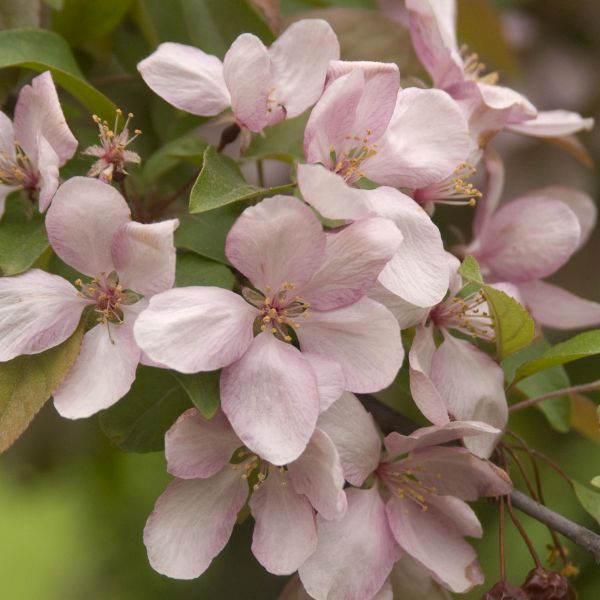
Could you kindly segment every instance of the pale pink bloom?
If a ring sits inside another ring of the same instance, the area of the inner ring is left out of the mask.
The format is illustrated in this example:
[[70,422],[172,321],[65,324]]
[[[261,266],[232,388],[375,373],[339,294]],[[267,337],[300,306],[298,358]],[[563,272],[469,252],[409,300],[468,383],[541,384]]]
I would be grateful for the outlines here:
[[456,36],[456,0],[406,0],[409,13],[410,29],[414,47],[421,61],[432,77],[434,86],[447,91],[461,106],[468,117],[473,136],[483,148],[492,136],[504,129],[536,137],[560,137],[593,128],[593,119],[584,119],[579,114],[562,110],[538,112],[528,99],[511,88],[495,85],[498,78],[496,73],[484,74],[485,66],[481,64],[477,55],[468,53],[465,47],[459,48]]
[[[397,318],[401,329],[417,326],[409,354],[410,387],[413,398],[421,412],[435,425],[445,425],[452,418],[461,421],[483,421],[500,430],[504,429],[508,416],[508,410],[504,387],[504,375],[501,367],[485,352],[469,341],[453,336],[453,331],[486,341],[495,341],[495,332],[486,301],[479,290],[463,298],[458,295],[463,286],[462,279],[457,271],[460,264],[457,258],[447,253],[446,258],[451,274],[448,295],[441,303],[431,308],[416,307],[390,294],[381,286],[377,286],[370,291],[370,296],[387,306]],[[481,434],[465,440],[467,447],[479,456],[488,457],[497,443],[498,435]],[[441,344],[436,344],[434,335],[436,330],[442,334],[443,340]],[[509,286],[502,289],[514,297],[518,294]]]
[[[320,417],[319,427],[326,431],[337,447],[346,479],[354,486],[364,486],[368,479],[370,488],[347,488],[348,509],[341,520],[329,522],[317,516],[318,538],[317,549],[299,569],[300,578],[309,595],[317,600],[370,600],[390,586],[386,581],[404,551],[437,581],[453,592],[465,592],[484,580],[474,550],[465,540],[464,536],[479,537],[483,533],[477,517],[465,502],[484,496],[504,495],[511,491],[508,475],[488,461],[476,457],[464,448],[438,445],[470,435],[496,431],[491,427],[477,422],[452,422],[444,426],[419,429],[409,436],[393,433],[384,438],[385,452],[381,453],[381,439],[372,418],[353,395],[346,393]],[[388,593],[381,598],[391,598]]]
[[244,33],[238,37],[227,52],[223,61],[196,48],[176,43],[164,43],[151,55],[138,64],[138,69],[150,88],[173,106],[190,113],[203,116],[215,116],[231,106],[235,121],[240,128],[259,133],[266,127],[300,114],[314,104],[322,94],[328,62],[339,57],[339,46],[336,35],[326,21],[318,19],[305,19],[292,24],[268,49],[255,35]]
[[[386,218],[365,219],[334,233],[325,233],[313,212],[298,199],[277,195],[245,210],[228,234],[225,251],[230,262],[254,287],[243,289],[244,296],[216,287],[193,287],[174,289],[154,297],[135,325],[137,343],[155,362],[185,373],[221,369],[221,405],[237,434],[248,448],[275,464],[287,464],[301,455],[313,432],[319,412],[331,404],[345,389],[369,393],[389,386],[404,360],[397,321],[384,306],[364,296],[397,248],[402,236]],[[292,342],[296,336],[300,350]]]
[[499,207],[504,181],[504,167],[500,157],[488,147],[484,158],[488,175],[486,192],[478,207],[474,224],[474,238],[468,246],[457,248],[460,254],[471,254],[477,259],[484,275],[490,282],[508,282],[514,286],[522,302],[541,325],[559,329],[590,327],[600,325],[600,304],[579,297],[543,280],[556,272],[588,239],[595,225],[597,214],[595,203],[589,196],[576,190],[559,186],[551,186],[532,191]]
[[51,74],[48,70],[35,78],[21,89],[15,108],[13,123],[4,113],[0,112],[0,218],[4,211],[6,196],[13,191],[22,189],[29,193],[31,197],[38,199],[40,212],[44,212],[48,207],[59,184],[59,167],[63,166],[74,154],[77,146],[77,141],[69,129],[61,108]]
[[78,358],[65,379],[53,395],[56,408],[61,415],[70,418],[86,417],[112,405],[129,391],[142,353],[133,338],[133,323],[152,295],[173,286],[175,271],[175,249],[173,243],[173,232],[179,223],[176,219],[153,224],[142,224],[131,221],[129,208],[121,195],[113,188],[93,179],[75,176],[58,189],[46,218],[48,237],[53,250],[66,263],[92,280],[84,282],[77,280],[80,290],[61,277],[36,269],[17,276],[0,278],[0,361],[6,361],[23,354],[38,354],[63,342],[75,331],[85,310],[94,326],[85,333]]
[[166,434],[165,449],[168,471],[177,478],[158,500],[144,530],[144,540],[152,567],[160,573],[179,579],[192,579],[202,574],[227,543],[236,521],[237,516],[251,494],[249,504],[255,524],[251,550],[259,562],[271,573],[282,575],[293,573],[316,550],[317,540],[315,510],[326,520],[343,518],[347,504],[344,488],[344,476],[336,448],[329,436],[319,428],[315,429],[305,450],[296,460],[284,466],[274,466],[246,448],[237,436],[220,410],[211,420],[205,420],[195,408],[184,413]]
[[91,146],[85,149],[82,154],[99,158],[92,166],[88,173],[88,177],[97,177],[106,183],[111,183],[114,179],[118,181],[123,179],[128,174],[124,167],[127,162],[139,164],[142,158],[136,153],[125,148],[141,134],[141,130],[135,130],[134,135],[130,137],[128,126],[133,114],[129,113],[119,132],[120,125],[119,121],[122,117],[122,111],[117,109],[113,129],[110,129],[107,121],[103,121],[95,114],[93,118],[99,128],[100,145]]

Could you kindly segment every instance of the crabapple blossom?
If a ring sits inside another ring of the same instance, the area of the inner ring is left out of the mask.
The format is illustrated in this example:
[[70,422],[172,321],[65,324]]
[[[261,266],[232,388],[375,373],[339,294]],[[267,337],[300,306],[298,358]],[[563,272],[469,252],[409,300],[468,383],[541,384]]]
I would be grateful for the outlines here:
[[538,111],[528,99],[511,88],[497,85],[498,73],[484,74],[485,66],[481,63],[477,54],[469,53],[466,47],[459,47],[456,36],[456,0],[407,0],[406,5],[409,12],[410,31],[414,47],[421,61],[433,79],[434,86],[444,90],[454,98],[464,111],[469,121],[472,134],[480,146],[485,146],[491,137],[503,129],[535,137],[562,137],[593,128],[593,119],[584,119],[579,114],[564,110]]
[[474,236],[470,244],[456,249],[460,255],[471,254],[478,260],[484,276],[493,282],[508,282],[514,286],[516,295],[541,325],[561,329],[588,327],[600,325],[600,304],[579,297],[542,279],[558,271],[587,240],[596,222],[597,210],[593,200],[583,192],[560,186],[551,186],[532,191],[498,208],[504,183],[504,167],[501,159],[493,150],[488,148],[485,159],[488,177],[486,194],[478,206],[474,223]]
[[15,108],[13,122],[4,113],[0,111],[0,218],[4,212],[6,196],[17,189],[25,190],[33,200],[37,198],[40,212],[44,212],[48,207],[59,184],[59,167],[63,166],[74,154],[78,144],[67,124],[61,108],[50,71],[46,71],[32,80],[30,85],[25,86],[21,89]]
[[129,123],[134,114],[129,113],[119,132],[120,125],[119,120],[123,117],[121,109],[117,109],[113,129],[110,129],[107,121],[103,121],[95,114],[93,118],[99,129],[100,146],[94,145],[85,149],[82,154],[99,158],[92,166],[88,173],[88,177],[97,177],[106,183],[111,183],[113,179],[121,180],[128,174],[124,167],[127,162],[139,164],[142,158],[136,153],[125,148],[142,133],[139,129],[135,130],[133,137],[129,135]]
[[391,432],[384,440],[385,450],[381,451],[381,438],[371,417],[352,394],[346,393],[319,418],[319,427],[328,433],[338,450],[346,479],[355,487],[346,489],[348,507],[343,519],[329,522],[317,516],[318,536],[317,549],[299,569],[300,578],[309,595],[317,600],[368,600],[377,596],[404,551],[444,587],[455,592],[463,592],[483,581],[474,550],[463,537],[481,537],[482,529],[476,516],[465,502],[484,496],[504,495],[512,489],[506,473],[488,461],[478,458],[462,447],[439,445],[483,432],[494,432],[493,427],[477,422],[455,422],[419,429],[409,436]]
[[[312,435],[319,412],[329,406],[344,389],[369,393],[387,387],[393,380],[404,358],[397,321],[384,306],[364,296],[399,246],[402,237],[395,226],[384,218],[364,219],[334,233],[325,233],[313,212],[297,198],[276,195],[244,211],[227,235],[226,252],[229,261],[254,286],[243,289],[243,296],[217,287],[190,287],[171,290],[155,296],[135,324],[136,341],[152,361],[185,373],[222,369],[220,385],[222,407],[237,434],[248,448],[276,465],[287,464],[301,454]],[[296,337],[299,349],[292,343]]]
[[238,37],[227,52],[223,61],[196,48],[170,42],[161,44],[154,53],[139,63],[138,69],[148,86],[156,93],[175,107],[195,115],[216,116],[231,106],[233,114],[232,122],[244,131],[258,132],[285,119],[299,115],[315,103],[323,92],[328,61],[339,58],[339,45],[335,34],[327,22],[319,19],[305,19],[292,24],[268,49],[255,35],[244,33]]
[[63,278],[35,268],[21,275],[0,278],[0,361],[7,361],[19,355],[40,353],[65,341],[76,329],[85,310],[93,318],[91,328],[86,331],[78,358],[65,379],[53,395],[56,408],[61,415],[70,418],[86,417],[117,402],[130,389],[142,354],[133,337],[133,323],[152,295],[173,286],[175,271],[175,249],[173,243],[173,233],[178,224],[177,219],[151,224],[143,224],[131,221],[129,208],[121,195],[113,188],[94,179],[74,176],[58,189],[46,218],[48,237],[54,251],[65,263],[91,279],[87,281],[76,280],[79,290]]
[[165,451],[168,471],[176,478],[158,500],[143,533],[151,565],[159,572],[174,578],[187,579],[198,577],[227,543],[236,521],[237,515],[250,496],[249,505],[255,521],[252,550],[257,559],[269,572],[280,575],[293,573],[316,550],[317,538],[315,510],[325,519],[341,519],[346,509],[343,471],[335,445],[323,430],[315,429],[306,448],[298,458],[285,466],[274,466],[244,446],[220,410],[210,421],[206,419],[195,409],[190,409],[182,415],[165,436]]

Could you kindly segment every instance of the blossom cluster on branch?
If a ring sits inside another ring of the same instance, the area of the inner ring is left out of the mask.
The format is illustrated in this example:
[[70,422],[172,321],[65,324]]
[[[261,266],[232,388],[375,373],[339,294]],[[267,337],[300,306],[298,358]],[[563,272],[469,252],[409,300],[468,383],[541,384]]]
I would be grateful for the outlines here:
[[[251,552],[266,570],[277,575],[295,575],[282,596],[289,599],[356,600],[403,598],[449,598],[449,592],[464,593],[485,581],[474,550],[465,538],[484,534],[478,518],[467,502],[488,496],[503,510],[512,489],[504,440],[509,416],[508,387],[513,381],[500,361],[531,345],[544,326],[566,330],[600,325],[600,305],[546,282],[587,241],[596,220],[596,207],[586,193],[560,186],[544,187],[499,206],[504,180],[504,163],[490,143],[501,132],[573,142],[573,134],[590,129],[594,121],[564,110],[541,111],[517,91],[504,86],[456,41],[454,1],[406,0],[406,17],[414,47],[434,86],[404,87],[396,63],[341,61],[337,36],[325,20],[305,19],[293,23],[267,48],[257,36],[245,32],[234,41],[222,60],[193,47],[167,41],[137,66],[149,89],[181,111],[213,119],[220,141],[206,150],[200,180],[225,205],[239,199],[210,168],[209,157],[245,183],[238,167],[256,138],[309,111],[303,130],[304,158],[293,165],[289,196],[265,187],[264,163],[259,158],[260,179],[223,240],[224,261],[235,277],[234,285],[175,285],[178,262],[175,233],[183,216],[167,210],[150,218],[139,207],[139,193],[128,186],[127,162],[135,167],[142,158],[129,148],[139,134],[119,110],[113,127],[97,116],[101,143],[82,152],[97,159],[87,174],[59,181],[59,169],[74,156],[78,144],[66,121],[49,71],[22,88],[11,120],[0,112],[0,214],[10,193],[20,190],[42,214],[51,251],[64,263],[64,277],[40,265],[0,277],[0,365],[60,348],[80,332],[79,352],[51,391],[57,412],[70,419],[87,417],[127,399],[141,365],[174,372],[181,381],[217,371],[219,404],[209,411],[189,408],[169,425],[164,444],[168,472],[175,478],[157,502],[143,533],[151,567],[172,578],[198,578],[226,545],[237,522],[249,511],[255,522]],[[401,371],[408,376],[405,392],[423,419],[411,432],[384,432],[358,399],[397,385]],[[443,238],[434,220],[437,205],[475,206],[472,240],[454,245]],[[481,191],[472,182],[476,171],[486,176]]]

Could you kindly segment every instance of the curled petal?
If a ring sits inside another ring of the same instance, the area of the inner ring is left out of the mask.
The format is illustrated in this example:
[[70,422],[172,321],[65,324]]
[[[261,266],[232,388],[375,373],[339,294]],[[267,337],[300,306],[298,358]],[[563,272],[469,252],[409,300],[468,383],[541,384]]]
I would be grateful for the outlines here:
[[524,135],[535,137],[547,137],[551,138],[567,136],[582,131],[590,131],[594,126],[594,118],[584,118],[578,113],[562,110],[552,110],[550,111],[540,111],[535,118],[524,121],[511,124],[507,127],[510,131]]
[[217,57],[205,53],[200,49],[181,44],[168,42],[160,44],[156,51],[138,64],[137,68],[147,85],[157,94],[172,105],[188,113],[203,116],[214,116],[226,109],[232,101],[223,76],[223,65]]
[[234,362],[242,356],[252,341],[253,335],[252,325],[259,312],[232,291],[209,286],[172,289],[152,297],[148,307],[140,316],[135,325],[136,341],[152,361],[185,373],[216,370]]
[[173,481],[157,501],[144,529],[144,543],[147,549],[150,563],[155,570],[162,574],[179,579],[193,579],[202,574],[208,567],[216,555],[223,549],[230,537],[238,514],[245,502],[248,495],[247,481],[241,477],[239,469],[234,471],[233,467],[226,467],[209,479],[177,480]]
[[317,383],[320,400],[320,413],[326,410],[343,394],[345,383],[345,377],[341,366],[335,361],[327,358],[321,355],[308,352],[302,352],[304,358],[308,360],[315,374]]
[[40,134],[37,139],[38,145],[39,177],[38,185],[39,189],[39,195],[38,204],[40,212],[45,212],[56,192],[59,186],[59,157],[50,143],[44,136]]
[[389,290],[377,281],[374,286],[368,291],[368,297],[384,305],[394,315],[398,322],[401,330],[413,327],[423,322],[430,312],[430,308],[417,306],[404,300],[394,293]]

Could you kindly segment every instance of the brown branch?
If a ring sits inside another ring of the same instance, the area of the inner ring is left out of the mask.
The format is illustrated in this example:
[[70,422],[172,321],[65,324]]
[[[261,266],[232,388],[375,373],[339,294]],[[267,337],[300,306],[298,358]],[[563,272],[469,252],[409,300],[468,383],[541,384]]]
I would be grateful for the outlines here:
[[600,389],[600,380],[596,380],[596,381],[584,384],[577,385],[554,391],[535,397],[527,399],[512,405],[509,407],[509,411],[512,412],[527,408],[545,400],[561,396],[568,394],[585,392],[590,391],[594,391]]
[[[544,506],[518,490],[513,490],[508,499],[512,506],[568,538],[593,555],[597,563],[600,564],[600,535],[576,523]],[[411,433],[418,427],[416,423],[382,403],[371,395],[362,394],[357,396],[365,407],[372,415],[384,432],[398,431],[405,434]]]

